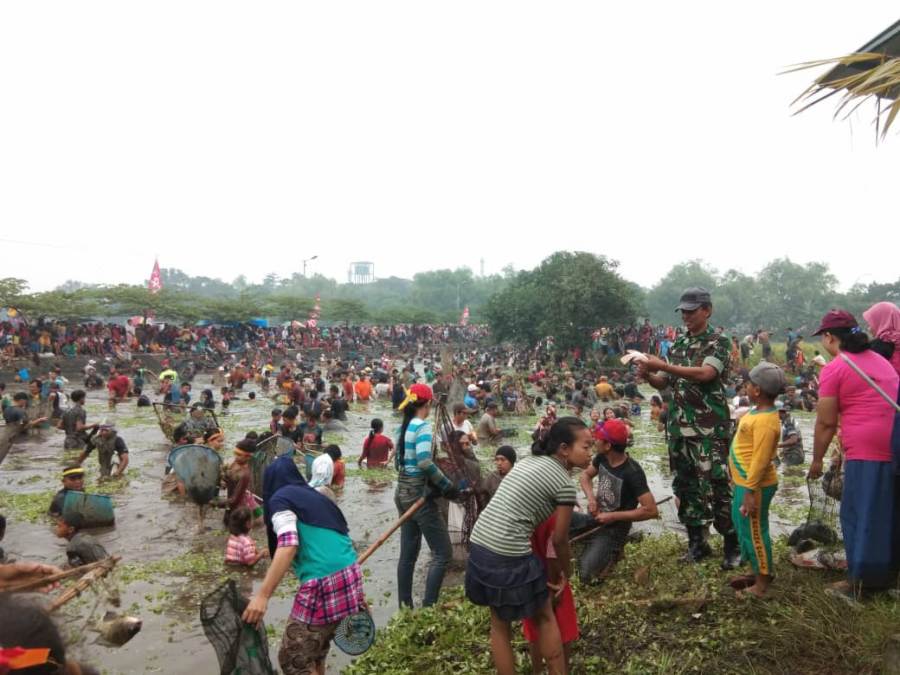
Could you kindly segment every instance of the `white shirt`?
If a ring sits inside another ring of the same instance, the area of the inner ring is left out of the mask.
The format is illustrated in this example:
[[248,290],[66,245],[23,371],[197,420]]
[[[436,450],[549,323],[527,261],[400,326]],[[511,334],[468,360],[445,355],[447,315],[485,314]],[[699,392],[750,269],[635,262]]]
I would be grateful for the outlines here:
[[454,430],[463,432],[467,435],[472,434],[474,428],[472,424],[468,419],[464,419],[462,423],[458,425],[455,422],[453,425]]
[[297,518],[295,512],[288,510],[273,513],[272,520],[273,529],[276,533],[276,537],[286,533],[297,532]]

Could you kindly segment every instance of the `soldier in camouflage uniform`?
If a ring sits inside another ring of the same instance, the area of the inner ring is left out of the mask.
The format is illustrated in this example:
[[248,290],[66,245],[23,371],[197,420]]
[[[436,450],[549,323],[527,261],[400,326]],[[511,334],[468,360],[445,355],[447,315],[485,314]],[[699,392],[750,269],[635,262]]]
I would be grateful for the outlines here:
[[668,363],[652,355],[640,368],[641,375],[656,389],[671,388],[672,395],[667,423],[668,446],[670,467],[674,475],[673,488],[679,503],[679,520],[688,528],[689,548],[686,559],[695,562],[710,555],[711,551],[706,539],[710,521],[725,540],[723,569],[732,569],[740,563],[739,547],[731,516],[731,491],[727,466],[731,424],[723,383],[730,369],[730,344],[727,338],[717,334],[709,324],[712,307],[710,295],[706,289],[696,287],[685,290],[676,309],[680,312],[688,332],[676,340],[671,349]]

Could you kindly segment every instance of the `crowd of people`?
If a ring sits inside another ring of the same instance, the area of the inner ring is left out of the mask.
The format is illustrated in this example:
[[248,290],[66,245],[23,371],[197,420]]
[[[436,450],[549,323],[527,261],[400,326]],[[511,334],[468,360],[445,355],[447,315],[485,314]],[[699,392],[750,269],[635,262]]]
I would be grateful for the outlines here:
[[263,326],[246,323],[220,325],[212,324],[185,326],[133,317],[121,323],[47,321],[43,317],[31,322],[20,316],[0,322],[0,351],[6,359],[47,356],[71,358],[80,355],[99,357],[127,358],[133,353],[164,353],[175,356],[186,354],[220,354],[258,350],[268,350],[284,356],[286,351],[310,348],[352,352],[369,348],[385,350],[388,346],[410,352],[419,346],[478,340],[486,336],[485,327],[478,325],[461,326],[449,324],[431,325],[400,324],[384,326],[320,326],[296,321],[277,326]]
[[[322,673],[331,641],[341,620],[366,609],[362,575],[346,520],[335,496],[345,481],[344,451],[324,442],[324,431],[345,429],[351,405],[381,400],[396,413],[399,429],[393,433],[382,418],[372,416],[356,465],[397,471],[394,502],[401,517],[396,591],[400,608],[436,604],[454,551],[449,523],[462,522],[468,548],[464,591],[471,602],[490,608],[490,647],[498,673],[515,672],[511,623],[522,619],[536,669],[568,673],[569,646],[579,635],[571,579],[576,569],[584,588],[602,583],[622,558],[633,524],[659,517],[658,500],[639,461],[629,455],[636,419],[643,415],[664,434],[678,516],[687,533],[683,562],[695,565],[713,555],[709,525],[722,537],[721,570],[747,569],[729,580],[739,597],[767,597],[776,576],[769,529],[769,512],[783,468],[807,464],[811,481],[825,474],[826,453],[838,449],[827,470],[842,472],[840,518],[847,563],[847,580],[827,591],[850,602],[895,588],[900,565],[900,432],[896,431],[900,350],[900,310],[891,303],[878,303],[863,315],[872,337],[844,310],[829,311],[814,332],[823,352],[806,361],[799,331],[787,330],[785,363],[772,360],[771,330],[731,339],[712,325],[713,297],[703,288],[686,289],[676,308],[684,325],[596,330],[593,352],[551,350],[545,340],[533,350],[488,345],[481,327],[349,327],[311,332],[287,327],[67,326],[2,326],[10,357],[46,353],[65,357],[68,344],[85,355],[114,357],[107,375],[110,407],[152,396],[183,419],[171,430],[175,445],[200,443],[223,453],[225,437],[205,411],[223,409],[246,389],[274,400],[268,430],[248,430],[222,472],[226,562],[251,566],[270,557],[265,578],[244,611],[243,620],[255,624],[268,613],[268,602],[283,577],[292,570],[299,584],[278,655],[283,673]],[[72,564],[103,558],[107,553],[62,506],[67,492],[83,490],[86,461],[95,449],[101,476],[115,478],[128,468],[128,445],[110,421],[88,422],[83,388],[66,393],[69,383],[53,365],[44,376],[27,378],[27,391],[3,392],[4,427],[0,463],[16,440],[34,428],[54,424],[65,433],[65,449],[82,451],[62,472],[62,488],[47,509],[58,519],[57,534],[67,540]],[[179,352],[221,351],[212,379],[222,387],[218,402],[211,386],[196,399],[173,359]],[[262,495],[251,493],[252,463],[272,437],[287,449],[265,467]],[[504,427],[504,414],[537,416],[528,451],[504,443],[518,431]],[[156,344],[173,360],[159,373],[148,372],[138,358],[125,359],[120,351],[153,351]],[[420,603],[413,599],[413,579],[423,540],[431,552]],[[800,410],[816,414],[810,459],[793,412]],[[259,551],[251,534],[258,523],[265,527],[267,547]],[[751,350],[759,343],[763,359],[750,368]],[[306,476],[298,469],[294,454],[308,461]],[[84,373],[86,387],[95,384],[96,371]],[[482,473],[478,453],[494,470]]]

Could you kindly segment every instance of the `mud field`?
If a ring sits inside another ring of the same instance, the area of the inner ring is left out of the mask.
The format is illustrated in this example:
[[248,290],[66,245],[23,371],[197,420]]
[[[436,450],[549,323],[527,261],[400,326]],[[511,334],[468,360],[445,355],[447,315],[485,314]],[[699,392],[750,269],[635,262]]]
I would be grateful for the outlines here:
[[[219,510],[209,508],[200,529],[197,506],[161,496],[161,482],[169,445],[159,427],[152,408],[136,408],[133,402],[120,404],[115,412],[108,411],[105,390],[87,392],[88,424],[107,418],[116,423],[130,450],[130,462],[125,479],[97,484],[98,468],[95,453],[86,461],[86,490],[112,494],[116,508],[116,527],[91,531],[110,553],[123,558],[108,587],[117,588],[122,600],[118,611],[141,617],[144,629],[122,648],[101,646],[91,624],[108,610],[107,589],[88,593],[64,607],[58,617],[76,656],[108,673],[218,673],[216,655],[203,633],[199,618],[200,598],[231,577],[248,596],[262,581],[268,564],[265,559],[248,571],[223,565],[226,537]],[[59,565],[65,562],[65,540],[57,539],[46,511],[59,483],[60,468],[78,455],[63,452],[63,432],[48,429],[16,445],[0,469],[0,510],[10,521],[3,545],[9,558],[43,561]],[[340,444],[348,468],[345,488],[336,497],[348,521],[356,549],[362,552],[398,516],[393,502],[394,480],[391,470],[357,470],[356,462],[373,416],[383,418],[387,432],[398,425],[387,400],[352,405],[345,432],[325,432],[324,442]],[[396,534],[365,563],[366,590],[377,626],[385,625],[398,606],[394,591],[399,538]],[[650,423],[646,406],[641,420],[635,419],[635,442],[630,454],[641,462],[657,500],[672,494],[663,438]],[[225,415],[218,413],[230,449],[247,431],[267,429],[273,402],[261,396],[255,401],[247,400],[248,386]],[[772,509],[773,534],[788,531],[806,517],[807,495],[802,471],[782,478]],[[290,573],[270,602],[266,620],[273,663],[297,584]],[[529,451],[530,433],[538,418],[503,416],[500,427],[516,427],[519,433],[507,440],[522,453]],[[637,525],[643,531],[680,530],[673,500],[660,507],[662,520]],[[807,462],[811,454],[813,415],[795,412],[807,450]],[[459,550],[444,584],[459,584],[462,578],[464,552]],[[351,659],[333,647],[328,660],[328,673],[337,673]],[[422,548],[413,596],[418,600],[423,590],[427,547]],[[209,375],[198,375],[193,382],[195,395],[211,382]],[[259,547],[266,545],[262,526],[251,532]],[[487,468],[492,453],[489,448],[477,449]]]

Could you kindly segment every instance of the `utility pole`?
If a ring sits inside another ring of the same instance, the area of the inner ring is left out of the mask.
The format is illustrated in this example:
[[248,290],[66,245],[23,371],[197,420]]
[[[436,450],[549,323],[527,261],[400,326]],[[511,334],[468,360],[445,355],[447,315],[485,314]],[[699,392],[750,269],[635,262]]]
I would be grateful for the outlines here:
[[314,255],[309,258],[305,259],[302,260],[302,273],[304,278],[306,278],[307,263],[311,261],[318,259],[318,255]]
[[480,260],[480,276],[483,277],[485,276],[484,267],[484,259],[483,256]]

